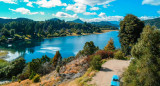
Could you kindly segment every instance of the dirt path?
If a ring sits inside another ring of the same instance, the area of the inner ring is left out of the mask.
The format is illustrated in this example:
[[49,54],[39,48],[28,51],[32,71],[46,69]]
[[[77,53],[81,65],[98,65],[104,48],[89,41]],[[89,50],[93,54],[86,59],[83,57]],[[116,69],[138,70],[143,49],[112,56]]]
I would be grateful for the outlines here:
[[111,60],[108,61],[102,65],[102,69],[93,77],[91,82],[92,84],[96,84],[98,86],[110,86],[111,80],[113,75],[119,75],[119,76],[123,73],[124,69],[128,67],[129,65],[129,61],[119,60],[113,60],[115,59]]

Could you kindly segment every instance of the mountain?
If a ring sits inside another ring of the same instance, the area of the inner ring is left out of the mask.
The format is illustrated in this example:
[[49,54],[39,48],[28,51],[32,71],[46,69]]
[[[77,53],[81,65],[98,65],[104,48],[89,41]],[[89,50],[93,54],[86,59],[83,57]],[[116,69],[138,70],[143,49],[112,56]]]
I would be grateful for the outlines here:
[[146,26],[147,25],[155,26],[160,29],[160,17],[158,18],[146,20],[144,21]]
[[100,22],[91,22],[91,24],[93,24],[97,26],[110,26],[119,27],[119,25],[110,23],[111,22],[106,21],[102,21]]
[[48,20],[54,21],[61,20],[57,18],[53,18]]
[[79,23],[83,24],[85,22],[81,21],[83,20],[78,19],[71,21],[66,21],[68,22]]
[[120,21],[107,21],[110,22],[112,24],[118,25],[119,26],[120,25]]
[[2,23],[8,23],[14,21],[21,21],[26,20],[30,20],[32,19],[23,18],[11,19],[6,19],[0,18],[0,23],[4,24]]

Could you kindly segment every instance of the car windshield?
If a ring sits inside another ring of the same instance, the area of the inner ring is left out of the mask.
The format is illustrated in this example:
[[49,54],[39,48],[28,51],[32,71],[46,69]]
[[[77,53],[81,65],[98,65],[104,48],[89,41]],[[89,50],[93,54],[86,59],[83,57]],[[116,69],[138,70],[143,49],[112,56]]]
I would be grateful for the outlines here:
[[117,79],[113,79],[113,81],[120,81]]

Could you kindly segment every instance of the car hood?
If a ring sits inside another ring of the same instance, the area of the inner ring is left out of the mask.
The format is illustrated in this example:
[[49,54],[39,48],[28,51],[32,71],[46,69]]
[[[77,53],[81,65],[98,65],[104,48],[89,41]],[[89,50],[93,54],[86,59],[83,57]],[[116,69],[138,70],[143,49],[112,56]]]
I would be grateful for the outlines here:
[[120,82],[116,81],[112,81],[111,84],[112,85],[116,86],[120,86]]

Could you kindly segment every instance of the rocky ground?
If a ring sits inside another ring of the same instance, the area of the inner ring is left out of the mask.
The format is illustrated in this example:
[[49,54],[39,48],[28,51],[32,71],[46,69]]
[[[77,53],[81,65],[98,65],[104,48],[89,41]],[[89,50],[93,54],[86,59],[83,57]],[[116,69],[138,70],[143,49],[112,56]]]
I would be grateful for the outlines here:
[[88,64],[86,58],[88,57],[81,57],[79,58],[78,58],[65,65],[60,68],[60,72],[58,74],[55,70],[48,74],[42,77],[41,78],[41,82],[37,83],[32,83],[32,81],[28,79],[26,80],[24,80],[19,83],[20,82],[15,82],[4,85],[5,86],[57,86],[62,83],[69,82],[81,76],[85,73],[88,68]]

